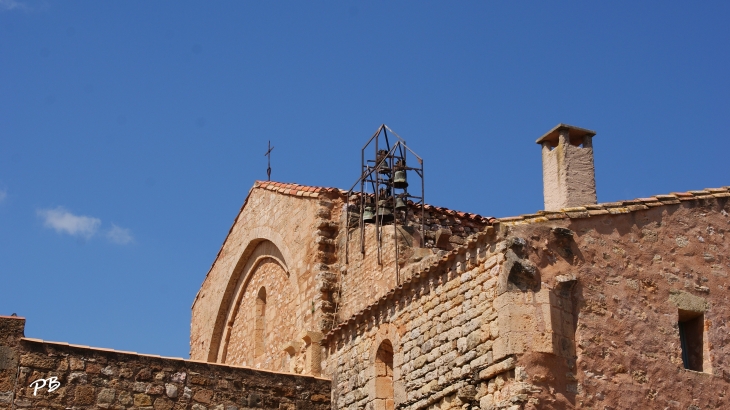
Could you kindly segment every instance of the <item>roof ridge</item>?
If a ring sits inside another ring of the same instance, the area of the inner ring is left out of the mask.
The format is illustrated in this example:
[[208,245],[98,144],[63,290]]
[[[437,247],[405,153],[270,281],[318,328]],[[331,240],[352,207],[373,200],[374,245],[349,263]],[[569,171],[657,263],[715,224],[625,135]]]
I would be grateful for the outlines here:
[[545,220],[571,218],[582,218],[607,214],[620,214],[649,209],[653,207],[678,204],[684,201],[709,199],[710,198],[723,198],[730,197],[730,185],[718,188],[706,188],[702,190],[693,190],[685,192],[674,192],[667,194],[629,200],[624,200],[564,208],[552,211],[542,210],[532,214],[525,214],[509,217],[497,218],[496,222],[518,222],[524,220]]
[[294,183],[287,183],[272,181],[263,181],[257,180],[254,184],[254,188],[261,188],[287,195],[305,197],[311,197],[315,198],[319,197],[320,193],[333,193],[344,194],[347,192],[337,188],[331,187],[311,186]]
[[[338,188],[303,185],[295,183],[286,183],[274,181],[265,181],[257,180],[254,184],[254,188],[261,188],[280,193],[285,195],[318,198],[320,193],[337,193],[341,195],[345,195],[349,192]],[[481,220],[488,223],[492,223],[495,219],[494,217],[485,216],[475,213],[458,211],[448,208],[425,204],[424,207],[427,210],[432,210],[473,220]]]

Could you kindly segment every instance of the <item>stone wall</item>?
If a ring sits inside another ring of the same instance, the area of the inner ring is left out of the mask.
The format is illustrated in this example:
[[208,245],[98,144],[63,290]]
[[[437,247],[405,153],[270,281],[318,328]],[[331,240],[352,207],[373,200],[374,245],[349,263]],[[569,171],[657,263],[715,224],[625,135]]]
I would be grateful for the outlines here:
[[296,338],[297,329],[291,324],[296,310],[296,293],[291,288],[288,275],[274,258],[262,258],[255,268],[247,285],[241,295],[241,300],[236,303],[237,310],[233,315],[229,336],[225,341],[222,362],[229,364],[255,367],[287,372],[291,371],[288,360],[288,355],[281,347]]
[[180,409],[203,410],[231,410],[255,408],[270,409],[330,409],[330,381],[325,379],[262,371],[246,368],[210,364],[180,359],[160,357],[22,338],[25,320],[21,318],[0,317],[0,409],[40,409],[63,408],[86,409],[146,409],[163,410]]
[[[416,234],[415,241],[417,247],[435,247],[447,250],[451,250],[460,245],[464,244],[464,240],[471,235],[483,231],[489,224],[490,218],[471,213],[461,212],[426,204],[423,209],[409,201],[407,214],[403,211],[394,211],[399,221],[407,220],[406,226],[415,226],[420,232],[422,220],[425,228],[425,239]],[[350,197],[349,217],[348,224],[351,229],[359,227],[359,216],[360,208],[359,197],[357,194]],[[439,233],[447,233],[447,235],[438,240]]]
[[[730,330],[726,321],[729,316],[730,274],[730,209],[728,189],[715,189],[571,209],[562,212],[520,217],[502,223],[503,235],[525,238],[528,259],[536,266],[543,288],[563,289],[567,333],[574,333],[565,343],[576,352],[572,361],[550,355],[524,354],[520,363],[527,368],[531,380],[543,390],[534,396],[544,405],[615,409],[628,408],[664,408],[675,409],[725,408],[730,401],[726,393],[730,387]],[[684,369],[678,324],[684,314],[701,315],[702,325],[698,331],[700,349],[704,355],[699,371]]]
[[[319,372],[319,350],[313,340],[320,340],[322,335],[363,307],[383,296],[388,290],[440,257],[445,252],[464,243],[465,238],[488,227],[490,219],[427,205],[425,215],[427,233],[424,240],[413,228],[398,228],[398,234],[394,236],[392,224],[383,229],[381,258],[377,258],[377,243],[373,225],[366,225],[365,254],[360,252],[359,230],[347,232],[346,195],[337,189],[258,181],[252,188],[194,302],[191,329],[191,358],[213,362],[246,365],[274,370]],[[265,329],[265,355],[254,354],[255,300],[260,288],[266,288],[267,294]],[[420,224],[422,214],[410,212],[410,224]],[[398,275],[395,258],[395,237],[399,246]],[[263,265],[280,266],[263,271]]]
[[[723,189],[583,207],[503,219],[495,226],[494,235],[487,231],[467,239],[466,244],[405,279],[403,283],[355,313],[326,336],[325,374],[333,379],[333,400],[336,408],[361,409],[444,409],[474,407],[485,409],[582,408],[611,409],[636,408],[723,408],[727,405],[730,376],[727,359],[730,347],[727,328],[730,260],[727,236],[730,225],[730,191]],[[698,372],[684,368],[678,322],[692,317],[701,319],[695,347],[702,357]],[[392,406],[382,399],[382,382],[374,354],[386,340],[393,346]]]
[[500,286],[508,241],[495,242],[486,232],[470,239],[465,247],[446,255],[442,259],[412,276],[378,301],[363,309],[327,335],[326,374],[333,379],[333,398],[336,409],[377,409],[383,405],[378,392],[380,382],[375,361],[376,353],[383,342],[387,341],[393,346],[393,407],[402,409],[449,408],[527,401],[526,393],[532,388],[522,379],[523,372],[516,372],[517,362],[505,339],[508,334],[501,331],[495,302]]
[[[337,321],[347,320],[351,315],[377,300],[401,282],[408,280],[412,274],[431,264],[446,253],[464,244],[469,236],[486,230],[489,226],[489,218],[427,205],[424,212],[425,222],[425,238],[421,237],[421,208],[411,205],[408,214],[408,227],[389,225],[382,226],[380,239],[378,240],[374,224],[365,224],[364,236],[359,227],[359,206],[350,206],[350,229],[345,229],[347,215],[343,212],[337,246],[338,263],[340,270],[338,293]],[[398,259],[396,268],[396,245],[398,249]],[[378,255],[378,245],[380,245],[380,255]],[[358,203],[356,198],[350,202]]]
[[[258,182],[251,190],[193,304],[191,331],[191,358],[198,360],[254,365],[273,370],[292,370],[291,361],[310,361],[315,355],[311,341],[332,327],[334,307],[332,301],[333,282],[337,271],[335,249],[335,244],[342,205],[339,190],[327,188],[313,188],[281,183]],[[252,299],[262,285],[270,280],[274,288],[268,289],[266,350],[274,356],[269,360],[256,360],[250,352],[253,341],[245,340],[255,322],[250,316]],[[280,267],[263,272],[258,268],[265,258]],[[319,368],[310,364],[309,369]]]

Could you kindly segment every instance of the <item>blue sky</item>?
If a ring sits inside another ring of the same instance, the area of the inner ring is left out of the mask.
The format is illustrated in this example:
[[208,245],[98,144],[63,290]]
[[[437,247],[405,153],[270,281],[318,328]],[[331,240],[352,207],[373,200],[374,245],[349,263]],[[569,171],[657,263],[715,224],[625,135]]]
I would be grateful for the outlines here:
[[717,2],[121,2],[0,0],[0,313],[26,316],[29,337],[187,358],[191,303],[253,181],[266,178],[266,144],[273,141],[272,180],[347,188],[357,179],[360,148],[382,122],[392,127],[425,161],[427,203],[497,217],[533,212],[542,208],[541,151],[535,140],[560,121],[598,131],[594,142],[598,201],[606,202],[672,192],[730,185],[727,162],[730,128],[730,2]]

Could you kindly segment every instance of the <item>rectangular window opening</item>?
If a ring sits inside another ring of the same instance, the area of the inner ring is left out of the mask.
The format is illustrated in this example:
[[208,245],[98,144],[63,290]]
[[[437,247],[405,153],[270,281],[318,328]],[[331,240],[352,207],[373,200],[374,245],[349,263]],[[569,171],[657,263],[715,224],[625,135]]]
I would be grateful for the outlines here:
[[704,350],[704,315],[700,312],[696,312],[679,310],[679,329],[683,363],[685,369],[702,372],[704,360],[703,356]]

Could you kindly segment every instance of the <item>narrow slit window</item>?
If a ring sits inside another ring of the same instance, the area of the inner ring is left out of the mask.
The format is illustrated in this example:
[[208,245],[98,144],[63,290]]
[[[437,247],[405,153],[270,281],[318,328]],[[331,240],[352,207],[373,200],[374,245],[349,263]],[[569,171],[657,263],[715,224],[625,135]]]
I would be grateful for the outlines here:
[[683,364],[685,369],[701,372],[703,371],[704,357],[704,315],[699,312],[685,311],[679,310],[679,329]]
[[265,349],[265,326],[266,304],[266,291],[263,286],[258,293],[256,301],[255,321],[254,342],[254,353],[255,357],[263,356]]
[[394,406],[393,366],[393,346],[389,340],[384,340],[379,347],[376,353],[375,364],[375,391],[376,395],[374,404],[376,409],[393,410]]

